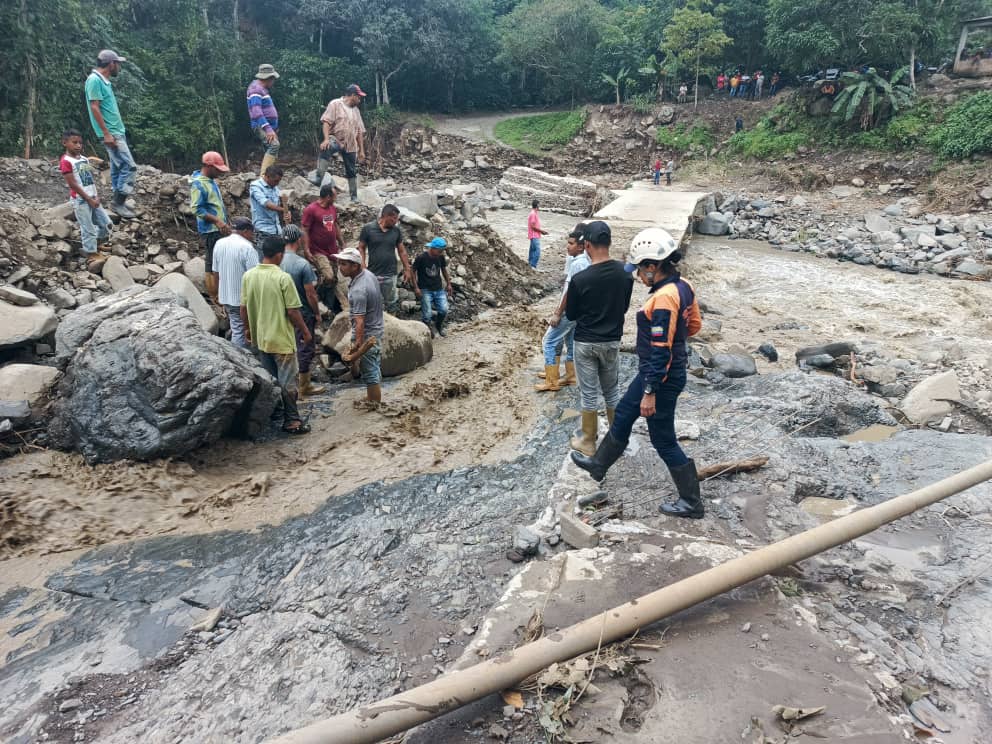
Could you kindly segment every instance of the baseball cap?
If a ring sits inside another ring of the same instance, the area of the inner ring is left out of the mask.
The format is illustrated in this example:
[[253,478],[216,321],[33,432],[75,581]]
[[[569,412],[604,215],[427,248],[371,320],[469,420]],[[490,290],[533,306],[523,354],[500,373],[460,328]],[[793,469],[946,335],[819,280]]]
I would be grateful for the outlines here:
[[98,63],[105,65],[114,62],[126,62],[126,58],[119,56],[115,51],[108,49],[104,49],[99,52],[97,56]]
[[232,226],[235,231],[240,231],[253,230],[253,223],[249,218],[243,217],[237,217],[232,221]]
[[256,79],[265,79],[272,78],[279,79],[280,76],[271,64],[260,64],[257,73],[255,76]]
[[436,249],[443,250],[447,247],[447,243],[445,239],[441,237],[434,237],[430,242],[425,245],[426,248],[431,249]]
[[229,169],[220,153],[213,151],[208,151],[203,154],[201,160],[202,164],[215,167],[222,172],[228,172]]
[[353,83],[347,86],[345,90],[345,95],[358,95],[364,98],[367,94],[361,89],[359,85]]
[[346,261],[360,265],[363,263],[361,254],[356,248],[347,248],[331,256],[331,258],[341,261]]
[[283,228],[283,238],[289,243],[294,243],[302,239],[303,233],[300,227],[294,224],[290,224]]
[[587,223],[583,232],[583,236],[586,242],[596,245],[611,245],[611,230],[608,224],[602,221],[593,221]]

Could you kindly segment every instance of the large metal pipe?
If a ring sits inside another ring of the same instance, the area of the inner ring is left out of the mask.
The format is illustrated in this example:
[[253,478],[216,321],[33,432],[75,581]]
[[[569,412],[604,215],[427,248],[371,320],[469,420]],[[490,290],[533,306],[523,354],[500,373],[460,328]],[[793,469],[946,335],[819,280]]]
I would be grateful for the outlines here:
[[784,567],[864,535],[888,523],[992,478],[992,460],[913,492],[858,511],[707,570],[469,668],[447,674],[431,682],[373,704],[353,710],[278,737],[271,744],[372,744],[515,684],[557,662],[565,661],[596,649],[597,645],[630,636],[634,631]]

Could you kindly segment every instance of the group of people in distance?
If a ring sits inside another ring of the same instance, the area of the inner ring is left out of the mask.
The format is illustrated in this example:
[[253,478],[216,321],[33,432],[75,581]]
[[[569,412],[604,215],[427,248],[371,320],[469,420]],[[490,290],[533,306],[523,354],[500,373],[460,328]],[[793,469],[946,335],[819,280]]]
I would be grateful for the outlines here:
[[[553,392],[577,383],[581,402],[581,427],[570,440],[572,461],[599,481],[625,450],[635,421],[642,415],[646,419],[651,442],[670,471],[678,493],[677,501],[660,505],[661,512],[676,517],[701,518],[704,513],[695,464],[678,445],[675,429],[675,405],[687,382],[687,339],[701,329],[701,316],[693,288],[677,271],[681,256],[674,238],[661,228],[644,229],[632,239],[627,265],[610,257],[612,229],[602,220],[578,224],[568,237],[564,287],[543,339],[544,381],[534,386],[538,392]],[[631,273],[650,289],[648,298],[637,313],[636,351],[639,371],[622,396],[619,383],[620,344],[634,284]],[[599,396],[604,400],[608,432],[599,440]],[[564,357],[565,375],[559,368]]]

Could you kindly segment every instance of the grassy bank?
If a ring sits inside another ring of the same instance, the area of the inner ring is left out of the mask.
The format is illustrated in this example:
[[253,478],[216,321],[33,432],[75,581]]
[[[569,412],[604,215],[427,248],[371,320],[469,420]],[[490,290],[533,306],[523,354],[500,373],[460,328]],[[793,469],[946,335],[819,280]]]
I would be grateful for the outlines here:
[[587,114],[582,108],[567,112],[557,112],[512,118],[498,122],[494,128],[494,134],[501,142],[523,152],[539,156],[544,151],[565,145],[580,133],[585,123]]

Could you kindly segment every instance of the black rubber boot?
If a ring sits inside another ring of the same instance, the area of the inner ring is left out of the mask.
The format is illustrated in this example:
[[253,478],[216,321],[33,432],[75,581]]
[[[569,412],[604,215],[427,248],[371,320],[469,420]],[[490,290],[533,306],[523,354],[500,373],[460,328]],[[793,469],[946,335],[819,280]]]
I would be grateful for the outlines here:
[[607,432],[592,457],[588,457],[579,452],[573,450],[570,454],[572,461],[579,467],[588,472],[593,479],[600,481],[604,478],[609,468],[616,462],[626,449],[627,443],[619,441],[613,437],[612,433]]
[[679,495],[678,501],[670,504],[662,504],[659,508],[662,513],[671,516],[696,519],[704,517],[704,509],[701,499],[697,470],[693,460],[689,459],[686,465],[668,468]]
[[438,312],[435,322],[438,335],[446,338],[447,334],[443,327],[447,315]]

